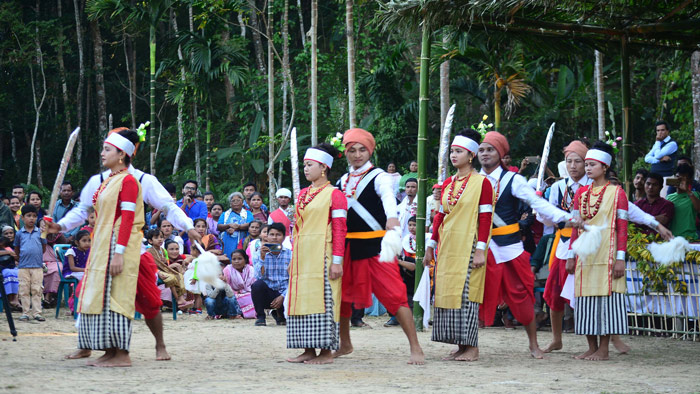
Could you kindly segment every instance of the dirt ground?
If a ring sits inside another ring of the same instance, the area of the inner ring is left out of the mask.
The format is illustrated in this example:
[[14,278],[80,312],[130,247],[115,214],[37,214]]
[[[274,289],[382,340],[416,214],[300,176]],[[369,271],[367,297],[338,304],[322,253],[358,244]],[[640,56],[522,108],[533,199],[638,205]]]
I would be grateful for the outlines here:
[[[700,344],[672,339],[626,336],[625,341],[634,349],[627,355],[611,354],[611,360],[606,362],[575,361],[572,356],[586,349],[585,338],[565,333],[565,349],[542,360],[531,359],[526,349],[526,336],[523,329],[488,328],[480,331],[481,360],[471,363],[439,361],[454,347],[430,341],[430,329],[418,334],[428,361],[425,366],[407,366],[408,344],[399,327],[383,328],[386,316],[365,319],[373,328],[353,329],[351,333],[356,351],[330,365],[315,366],[286,363],[284,359],[299,352],[285,348],[285,328],[273,325],[255,327],[252,320],[228,320],[208,321],[202,316],[181,316],[174,322],[169,313],[164,313],[165,337],[173,361],[155,361],[154,341],[143,321],[136,321],[131,346],[133,368],[103,369],[84,366],[86,360],[64,360],[63,356],[73,350],[77,343],[77,334],[71,317],[49,318],[43,323],[16,323],[19,333],[18,342],[12,342],[4,315],[0,319],[0,392],[36,393],[47,390],[53,393],[68,392],[91,392],[148,393],[181,392],[200,393],[235,392],[302,393],[324,390],[335,393],[444,392],[628,392],[700,392]],[[544,348],[550,339],[550,332],[539,332],[539,342]]]

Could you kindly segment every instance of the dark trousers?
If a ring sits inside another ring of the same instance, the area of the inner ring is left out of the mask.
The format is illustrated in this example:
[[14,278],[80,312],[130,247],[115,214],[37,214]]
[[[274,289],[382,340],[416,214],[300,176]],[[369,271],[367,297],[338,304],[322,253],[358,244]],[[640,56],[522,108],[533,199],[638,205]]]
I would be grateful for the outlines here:
[[[251,285],[251,297],[254,304],[257,319],[265,319],[265,309],[271,309],[270,305],[273,300],[281,295],[278,291],[270,289],[270,287],[262,280],[258,280]],[[278,309],[279,313],[284,311],[284,307]]]
[[356,325],[362,324],[365,310],[364,308],[356,309],[354,307],[354,303],[353,305],[351,319],[351,324]]

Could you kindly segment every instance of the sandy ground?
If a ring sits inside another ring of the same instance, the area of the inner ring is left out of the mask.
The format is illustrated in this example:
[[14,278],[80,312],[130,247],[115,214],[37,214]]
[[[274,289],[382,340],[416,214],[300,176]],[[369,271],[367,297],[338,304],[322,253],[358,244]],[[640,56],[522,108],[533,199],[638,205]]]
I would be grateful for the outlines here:
[[[131,393],[189,392],[193,393],[232,392],[304,393],[325,390],[335,393],[346,392],[378,393],[399,392],[550,392],[700,392],[700,343],[648,337],[624,337],[633,350],[628,356],[613,352],[610,362],[590,362],[573,360],[572,356],[586,349],[585,338],[565,333],[565,349],[542,360],[532,360],[526,350],[526,336],[523,329],[510,330],[491,328],[480,331],[481,360],[472,363],[439,361],[453,346],[431,342],[429,330],[418,333],[428,363],[424,366],[406,366],[408,350],[407,342],[399,327],[384,328],[385,317],[365,319],[374,328],[352,329],[355,352],[329,365],[318,366],[291,364],[283,360],[299,352],[285,348],[285,328],[272,325],[255,327],[252,320],[228,320],[206,321],[203,316],[182,316],[173,322],[169,313],[164,313],[165,337],[173,361],[155,362],[154,341],[142,320],[136,322],[132,339],[132,368],[104,369],[84,366],[86,360],[64,360],[63,356],[75,348],[78,339],[71,317],[49,318],[43,323],[16,323],[20,333],[17,342],[11,342],[4,313],[0,319],[0,392],[108,392]],[[539,332],[541,347],[550,342],[550,332]]]

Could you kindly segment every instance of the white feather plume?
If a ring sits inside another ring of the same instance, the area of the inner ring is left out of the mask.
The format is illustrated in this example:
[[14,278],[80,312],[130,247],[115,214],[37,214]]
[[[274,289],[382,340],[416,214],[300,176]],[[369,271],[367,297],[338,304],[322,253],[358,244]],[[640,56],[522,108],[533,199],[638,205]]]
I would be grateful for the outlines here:
[[678,236],[667,242],[661,243],[650,243],[647,247],[655,261],[663,265],[668,265],[677,262],[684,261],[687,251],[691,250],[688,242],[685,238]]
[[381,245],[381,250],[379,260],[381,262],[394,262],[396,256],[402,252],[403,248],[402,243],[402,239],[400,231],[396,229],[392,229],[387,231],[382,240]]
[[[210,252],[205,251],[198,242],[195,242],[196,247],[200,250],[200,255],[196,260],[196,272],[198,280],[211,285],[219,289],[225,288],[225,283],[219,277],[223,271],[217,256]],[[191,263],[195,265],[195,262]]]
[[581,258],[584,258],[595,253],[600,247],[602,239],[602,230],[607,226],[584,225],[584,232],[580,234],[571,247],[575,254]]

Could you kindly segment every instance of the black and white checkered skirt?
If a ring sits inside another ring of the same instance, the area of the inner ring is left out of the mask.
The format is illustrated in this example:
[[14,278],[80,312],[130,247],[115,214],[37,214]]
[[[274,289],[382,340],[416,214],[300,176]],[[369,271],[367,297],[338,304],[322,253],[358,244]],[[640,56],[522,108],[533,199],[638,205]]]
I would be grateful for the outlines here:
[[312,348],[336,350],[339,348],[339,327],[338,323],[334,321],[332,289],[328,277],[327,269],[325,269],[324,280],[324,289],[325,313],[297,316],[289,316],[287,319],[287,348]]
[[457,309],[448,309],[436,307],[434,309],[433,327],[431,341],[478,347],[478,318],[479,304],[469,300],[469,278],[466,278],[465,285],[462,294],[462,299],[461,308]]
[[[103,309],[101,314],[80,314],[78,328],[78,347],[81,349],[102,350],[115,348],[128,351],[130,346],[130,342],[132,331],[132,321],[125,316],[116,312],[110,310],[110,299],[112,279],[111,275],[107,274],[105,288]],[[116,231],[112,238],[112,246],[110,252],[110,263],[114,252],[114,245],[116,245]],[[109,272],[109,263],[106,271]]]
[[623,335],[629,333],[626,306],[626,299],[624,294],[614,292],[609,296],[594,296],[576,297],[575,309],[574,310],[575,333],[581,335],[594,335],[598,336],[613,335]]

